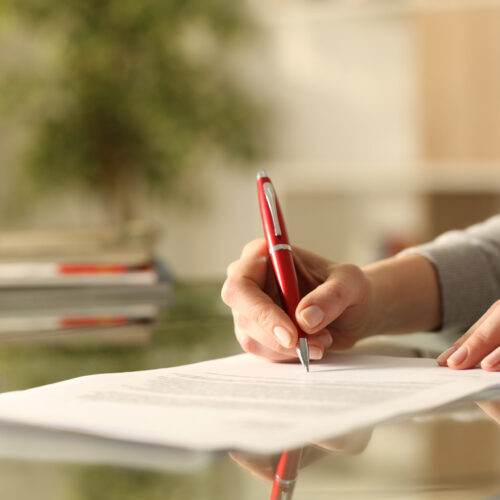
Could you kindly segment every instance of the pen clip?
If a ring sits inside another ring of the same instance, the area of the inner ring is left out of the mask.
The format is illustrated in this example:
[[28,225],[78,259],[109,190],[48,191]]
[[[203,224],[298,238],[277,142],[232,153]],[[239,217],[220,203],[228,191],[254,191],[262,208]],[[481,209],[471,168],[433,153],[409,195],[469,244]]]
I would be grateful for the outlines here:
[[265,182],[263,185],[266,200],[269,207],[273,223],[275,235],[278,237],[282,235],[282,233],[278,215],[276,195],[273,187],[270,182]]

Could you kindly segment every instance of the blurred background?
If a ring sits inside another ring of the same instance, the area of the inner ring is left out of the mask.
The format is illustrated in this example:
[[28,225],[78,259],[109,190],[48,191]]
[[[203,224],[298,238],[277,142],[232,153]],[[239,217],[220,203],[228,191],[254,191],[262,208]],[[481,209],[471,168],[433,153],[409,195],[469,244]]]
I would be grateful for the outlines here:
[[255,193],[255,173],[264,168],[273,178],[285,209],[292,241],[334,259],[364,264],[447,230],[480,220],[498,211],[499,172],[500,2],[490,1],[346,0],[160,1],[73,2],[28,0],[21,3],[5,0],[0,3],[0,166],[0,257],[12,260],[12,255],[38,259],[41,253],[66,262],[69,251],[73,261],[124,260],[152,255],[181,280],[220,280],[246,241],[262,235]]

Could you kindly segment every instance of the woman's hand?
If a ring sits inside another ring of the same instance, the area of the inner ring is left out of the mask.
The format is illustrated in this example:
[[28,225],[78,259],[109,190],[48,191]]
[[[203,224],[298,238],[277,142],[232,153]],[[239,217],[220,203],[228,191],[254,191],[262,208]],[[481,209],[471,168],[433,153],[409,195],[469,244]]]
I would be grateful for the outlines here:
[[[368,445],[372,436],[373,428],[366,428],[354,431],[335,438],[308,445],[303,448],[299,468],[302,469],[331,454],[338,455],[358,455],[364,451]],[[255,477],[269,481],[274,480],[280,454],[276,455],[257,455],[250,453],[236,452],[232,452],[228,454],[240,467],[248,471]]]
[[[296,319],[301,328],[309,335],[309,347],[311,359],[320,359],[328,348],[337,349],[347,349],[366,334],[371,310],[371,287],[369,281],[360,268],[349,264],[341,265],[323,258],[308,251],[294,247],[294,258],[302,299],[296,310]],[[280,305],[280,295],[269,260],[265,239],[259,239],[246,245],[239,260],[230,265],[222,291],[222,299],[233,311],[236,337],[245,351],[275,361],[282,361],[297,358],[295,347],[298,337],[294,324]]]
[[[338,437],[309,445],[304,447],[300,463],[300,469],[306,467],[331,454],[352,456],[360,454],[365,450],[369,443],[373,432],[373,428],[367,428],[354,431]],[[275,477],[276,469],[280,454],[270,456],[253,454],[241,452],[230,452],[229,455],[239,466],[248,471],[253,475],[258,478],[272,481]]]
[[473,368],[479,363],[484,370],[489,371],[500,371],[500,300],[497,300],[489,309],[461,338],[445,351],[437,358],[437,362],[442,366],[447,366],[453,369],[464,369]]

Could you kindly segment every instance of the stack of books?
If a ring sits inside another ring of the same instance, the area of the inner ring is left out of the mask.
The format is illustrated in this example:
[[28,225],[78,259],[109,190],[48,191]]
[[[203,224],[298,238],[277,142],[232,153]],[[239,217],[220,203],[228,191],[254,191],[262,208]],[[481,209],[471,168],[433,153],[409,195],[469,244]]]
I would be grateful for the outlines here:
[[132,345],[143,345],[150,341],[153,331],[153,327],[160,309],[154,304],[145,303],[143,304],[127,304],[123,305],[83,307],[79,306],[68,307],[64,309],[17,311],[0,312],[0,344],[19,344],[34,343],[67,344],[86,343]]
[[75,262],[58,262],[50,261],[28,262],[7,262],[0,263],[0,288],[33,287],[47,287],[51,286],[60,287],[88,286],[131,285],[152,285],[158,282],[158,277],[155,267],[152,263],[134,264],[129,265],[116,263],[101,263],[90,260],[82,261]]
[[144,235],[116,233],[109,231],[55,231],[49,232],[32,231],[22,232],[0,233],[0,289],[67,287],[101,287],[118,286],[122,287],[145,286],[153,286],[161,281],[160,273],[152,252],[150,239]]

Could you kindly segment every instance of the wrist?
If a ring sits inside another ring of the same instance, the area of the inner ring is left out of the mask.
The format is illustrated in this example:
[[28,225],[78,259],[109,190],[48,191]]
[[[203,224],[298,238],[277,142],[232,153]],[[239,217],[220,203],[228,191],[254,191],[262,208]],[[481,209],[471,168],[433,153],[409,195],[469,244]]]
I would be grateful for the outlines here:
[[435,268],[428,259],[418,254],[410,254],[405,256],[388,258],[362,268],[370,284],[371,296],[370,318],[367,329],[367,335],[402,333],[406,333],[414,331],[430,331],[438,328],[441,321],[441,305],[439,284]]

